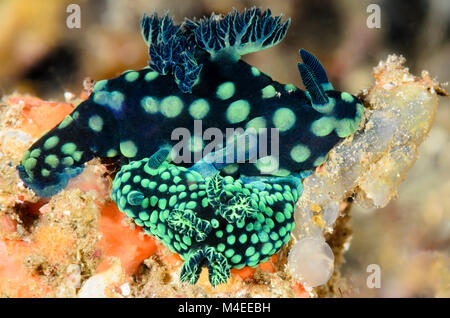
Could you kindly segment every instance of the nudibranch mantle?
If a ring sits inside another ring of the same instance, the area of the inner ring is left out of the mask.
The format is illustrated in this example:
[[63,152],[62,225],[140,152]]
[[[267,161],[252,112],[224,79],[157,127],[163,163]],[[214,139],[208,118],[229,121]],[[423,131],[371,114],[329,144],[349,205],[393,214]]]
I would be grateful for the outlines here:
[[204,265],[208,268],[210,282],[213,286],[226,282],[230,275],[230,268],[254,267],[266,260],[290,240],[290,234],[294,226],[294,207],[303,190],[300,179],[292,176],[284,177],[259,177],[257,182],[249,182],[229,176],[223,177],[218,173],[204,175],[195,170],[195,166],[188,168],[177,166],[164,160],[170,151],[162,149],[150,157],[124,165],[114,179],[111,196],[121,211],[131,218],[149,234],[158,238],[173,252],[178,253],[184,261],[181,271],[180,280],[195,284]]
[[[275,81],[261,71],[239,59],[241,55],[267,48],[277,44],[286,34],[290,21],[281,22],[281,17],[272,17],[270,10],[262,11],[256,7],[239,13],[235,11],[225,16],[213,16],[196,21],[187,20],[180,25],[175,25],[167,14],[160,19],[156,14],[142,19],[142,34],[149,47],[150,62],[148,67],[138,71],[128,71],[116,78],[97,82],[90,97],[80,105],[56,127],[40,138],[24,155],[18,169],[22,180],[40,196],[48,197],[63,189],[69,179],[82,171],[85,162],[95,157],[115,157],[130,160],[139,160],[150,156],[163,146],[172,146],[180,141],[172,139],[172,132],[179,127],[185,127],[194,137],[193,120],[201,120],[203,129],[216,128],[225,135],[226,128],[276,128],[279,132],[279,139],[274,146],[270,136],[267,141],[269,149],[277,148],[279,155],[267,161],[260,157],[255,163],[240,164],[238,168],[224,169],[223,174],[258,176],[269,172],[277,176],[310,171],[324,162],[329,151],[343,138],[353,133],[357,128],[362,117],[364,108],[359,100],[348,93],[334,90],[327,78],[325,71],[316,58],[304,50],[299,50],[303,63],[297,64],[307,91],[301,90],[291,84],[286,85]],[[202,158],[202,142],[201,137],[191,149],[192,153],[200,152]],[[272,165],[278,168],[272,171]]]

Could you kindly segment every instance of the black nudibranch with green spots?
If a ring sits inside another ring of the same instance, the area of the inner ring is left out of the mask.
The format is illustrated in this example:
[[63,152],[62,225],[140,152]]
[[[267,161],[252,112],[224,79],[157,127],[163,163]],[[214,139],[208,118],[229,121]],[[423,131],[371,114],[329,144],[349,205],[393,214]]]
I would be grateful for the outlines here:
[[[224,16],[213,15],[196,21],[186,20],[177,26],[167,14],[160,18],[155,14],[142,18],[142,34],[149,47],[150,65],[138,71],[128,71],[116,78],[97,82],[89,99],[83,102],[56,127],[39,139],[24,155],[18,169],[22,180],[40,196],[50,196],[65,188],[69,178],[81,173],[85,162],[95,157],[113,157],[140,160],[150,156],[162,146],[177,144],[180,140],[172,140],[171,135],[175,128],[186,127],[194,137],[193,120],[201,120],[203,129],[217,128],[225,135],[225,128],[277,128],[279,132],[279,156],[268,161],[259,157],[258,161],[225,168],[223,172],[236,176],[258,176],[270,171],[273,175],[282,176],[311,170],[325,161],[328,153],[341,139],[355,132],[361,120],[364,108],[361,102],[349,93],[336,91],[328,81],[325,70],[314,56],[303,50],[299,50],[303,63],[297,64],[307,91],[300,90],[292,84],[282,84],[273,80],[267,75],[241,60],[240,56],[271,47],[281,41],[287,32],[290,23],[289,19],[283,22],[281,16],[273,17],[269,9],[262,11],[258,7],[240,12],[234,11]],[[194,140],[195,147],[190,147],[193,154],[202,151],[202,140]],[[273,149],[269,138],[268,149]],[[273,166],[279,167],[277,171],[273,171]]]
[[203,266],[208,267],[210,283],[214,286],[226,282],[230,275],[230,268],[254,267],[266,260],[289,241],[291,232],[294,227],[294,206],[302,191],[302,185],[299,178],[293,176],[283,177],[258,177],[257,181],[249,182],[229,176],[221,177],[218,170],[204,168],[202,164],[197,164],[190,168],[180,167],[165,161],[170,151],[163,148],[151,157],[131,162],[123,167],[114,179],[111,197],[117,204],[120,210],[133,219],[138,225],[142,226],[147,234],[156,236],[173,252],[178,253],[184,261],[181,271],[181,280],[195,285]]

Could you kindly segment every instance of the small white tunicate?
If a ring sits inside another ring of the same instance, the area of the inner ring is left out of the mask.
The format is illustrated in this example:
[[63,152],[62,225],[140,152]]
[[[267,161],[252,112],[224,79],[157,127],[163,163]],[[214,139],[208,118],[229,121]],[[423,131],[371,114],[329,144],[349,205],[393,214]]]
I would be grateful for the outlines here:
[[330,278],[334,270],[334,255],[330,247],[322,238],[312,237],[305,237],[294,244],[288,256],[288,266],[289,270],[295,279],[299,281],[306,286],[311,287],[315,287],[321,285],[326,284]]
[[324,207],[322,214],[323,215],[323,219],[325,222],[325,226],[330,227],[328,226],[332,226],[335,222],[339,214],[339,203],[335,201],[333,201]]
[[323,237],[323,228],[313,222],[312,218],[312,214],[310,209],[302,207],[297,207],[295,214],[295,223],[296,225],[292,233],[296,239],[300,239],[304,237]]

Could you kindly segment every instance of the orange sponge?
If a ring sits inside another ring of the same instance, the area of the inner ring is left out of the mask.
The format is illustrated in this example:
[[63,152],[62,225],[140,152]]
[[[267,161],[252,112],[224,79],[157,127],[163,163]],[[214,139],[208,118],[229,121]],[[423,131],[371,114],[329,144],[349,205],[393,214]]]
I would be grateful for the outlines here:
[[[145,235],[139,227],[133,229],[123,224],[124,214],[120,212],[114,203],[108,202],[101,208],[101,216],[99,220],[99,231],[102,235],[98,245],[103,251],[105,257],[114,256],[119,257],[124,268],[127,274],[134,274],[141,263],[150,256],[156,252],[156,245],[155,238]],[[103,264],[98,270],[106,269]]]

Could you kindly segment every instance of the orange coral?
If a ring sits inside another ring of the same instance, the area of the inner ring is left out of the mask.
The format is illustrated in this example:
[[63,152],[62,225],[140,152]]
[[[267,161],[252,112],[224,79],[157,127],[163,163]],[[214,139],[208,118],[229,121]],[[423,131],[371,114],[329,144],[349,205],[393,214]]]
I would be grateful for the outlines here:
[[[120,212],[114,203],[108,202],[101,208],[101,216],[99,220],[99,232],[103,235],[97,245],[104,251],[104,256],[114,256],[119,257],[126,273],[133,274],[144,260],[156,252],[156,244],[154,238],[143,234],[140,228],[133,229],[123,224],[124,214]],[[101,269],[106,269],[103,264]]]
[[21,117],[20,129],[30,134],[34,137],[40,137],[44,132],[53,128],[74,110],[74,106],[68,103],[52,102],[44,101],[36,97],[16,96],[10,96],[7,101],[8,104],[23,104],[23,107]]
[[[254,268],[246,266],[241,269],[231,269],[231,274],[235,276],[239,276],[240,278],[244,280],[248,280],[253,278],[256,270],[256,268]],[[274,264],[275,263],[277,259],[277,255],[275,254],[267,261],[259,264],[258,267],[260,270],[271,273],[275,273],[276,271]]]
[[0,240],[0,296],[5,297],[37,297],[54,296],[52,289],[41,281],[37,275],[33,275],[24,265],[24,259],[33,251],[33,244],[20,241]]
[[[277,255],[272,255],[272,258],[266,262],[259,264],[259,269],[265,272],[271,273],[275,273],[276,271],[274,263],[275,262],[274,259],[276,260],[276,256]],[[275,256],[275,258],[273,257]]]
[[172,253],[172,254],[163,257],[163,262],[172,266],[177,267],[181,266],[183,262],[182,258],[176,253]]
[[231,269],[231,274],[239,277],[244,280],[252,279],[256,269],[251,267],[246,266],[241,269]]
[[9,216],[7,215],[0,215],[0,237],[2,237],[10,233],[14,233],[16,231],[17,223],[16,221]]
[[308,292],[305,289],[301,283],[295,283],[293,289],[296,296],[296,297],[301,298],[310,298],[310,296]]
[[59,227],[53,227],[49,225],[44,225],[38,227],[34,233],[34,241],[39,249],[41,254],[46,257],[49,262],[54,264],[64,262],[68,256],[69,252],[74,250],[74,246],[76,242],[76,237],[75,233],[63,229]]

